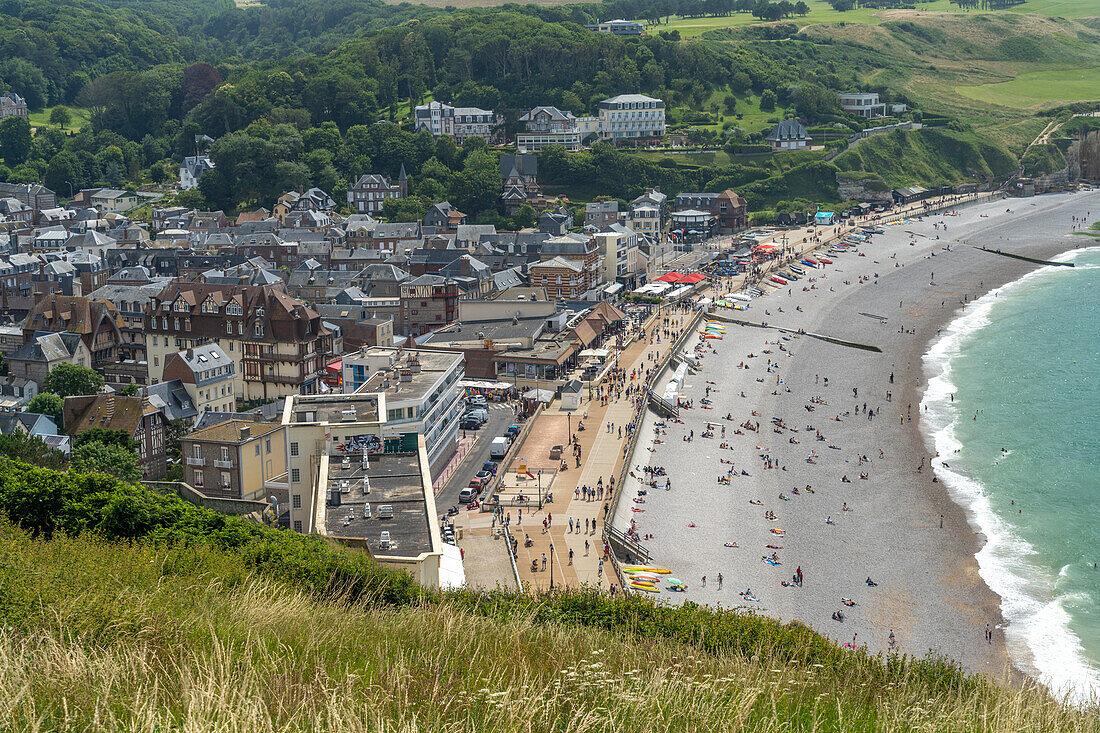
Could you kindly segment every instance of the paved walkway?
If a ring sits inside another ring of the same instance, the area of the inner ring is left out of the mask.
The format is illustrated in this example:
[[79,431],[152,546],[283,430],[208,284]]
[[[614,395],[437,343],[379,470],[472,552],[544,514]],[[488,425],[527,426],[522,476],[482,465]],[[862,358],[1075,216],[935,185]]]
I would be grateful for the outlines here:
[[[633,400],[624,394],[622,398],[609,400],[607,406],[584,395],[579,410],[567,411],[557,401],[545,409],[518,453],[534,473],[543,467],[543,488],[553,493],[554,501],[538,509],[537,489],[524,488],[524,493],[533,499],[527,508],[505,507],[504,511],[517,541],[517,565],[524,584],[531,590],[548,590],[552,576],[554,587],[592,585],[608,588],[618,582],[608,562],[601,571],[600,560],[603,555],[602,531],[611,477],[617,475],[622,466],[624,446],[628,438],[624,427],[634,418]],[[655,327],[665,314],[663,310],[645,323],[646,337],[637,339],[612,356],[626,372],[628,385],[630,371],[636,369],[643,373],[667,352],[674,340],[661,337],[661,344],[656,342]],[[493,522],[490,514],[472,514],[463,512],[456,523],[466,532],[477,535],[490,533]],[[563,444],[568,467],[548,478],[547,471],[556,468],[559,462],[548,459],[548,447]],[[574,492],[581,486],[596,487],[602,478],[604,489],[603,499],[586,500]],[[569,442],[571,429],[581,447],[581,466],[577,468]],[[675,313],[670,329],[681,329],[691,315]],[[467,549],[465,562],[469,566],[480,562],[476,554]],[[550,526],[544,531],[543,520],[550,518]],[[580,420],[585,424],[585,431],[577,430]],[[531,540],[531,547],[525,547],[525,536]],[[542,564],[544,554],[547,559],[545,570]],[[533,560],[538,570],[532,571]]]

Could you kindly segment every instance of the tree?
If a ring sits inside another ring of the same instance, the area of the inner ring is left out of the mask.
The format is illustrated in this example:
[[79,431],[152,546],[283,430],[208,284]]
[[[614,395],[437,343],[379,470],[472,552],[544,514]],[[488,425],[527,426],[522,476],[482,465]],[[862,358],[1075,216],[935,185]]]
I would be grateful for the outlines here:
[[774,111],[776,107],[777,97],[774,91],[770,89],[765,89],[762,93],[760,99],[760,109],[763,111]]
[[143,476],[137,454],[132,450],[116,445],[111,445],[93,440],[73,449],[72,456],[72,470],[86,473],[93,472],[110,474],[120,479],[132,483],[137,481]]
[[180,92],[181,96],[179,112],[181,116],[203,101],[209,93],[223,82],[221,74],[211,65],[204,63],[197,63],[183,69],[181,77]]
[[51,448],[38,436],[32,436],[24,433],[16,432],[10,435],[0,435],[0,456],[16,461],[21,461],[49,469],[60,470],[65,467],[66,459],[61,451]]
[[99,373],[90,368],[74,364],[65,363],[59,365],[47,374],[43,384],[43,391],[52,393],[62,397],[97,394],[104,385],[104,379]]
[[98,427],[93,427],[75,436],[73,440],[73,447],[78,448],[88,443],[97,443],[124,448],[135,452],[139,444],[132,439],[132,435],[120,430],[111,430]]
[[190,432],[190,425],[187,420],[181,418],[168,422],[166,429],[166,453],[169,460],[179,461],[182,457],[181,445],[180,440]]
[[68,108],[62,105],[58,105],[52,109],[49,118],[50,124],[59,126],[63,129],[67,128],[72,120],[72,116]]
[[32,145],[31,129],[28,119],[21,117],[9,117],[0,122],[0,158],[3,158],[9,167],[18,165],[26,161]]
[[802,17],[806,16],[810,11],[809,7],[806,3],[801,0],[794,4],[794,13]]
[[37,395],[28,402],[26,406],[27,412],[45,415],[53,419],[58,428],[62,426],[63,407],[64,401],[62,397],[52,393],[44,392]]
[[[11,88],[25,98],[28,106],[33,109],[44,107],[47,103],[48,83],[41,69],[22,58],[15,57],[4,60],[0,65],[0,78],[4,79]],[[29,40],[24,37],[24,43]]]
[[48,164],[44,178],[44,185],[60,195],[64,192],[70,192],[82,188],[85,179],[80,162],[74,153],[67,151],[62,151],[53,157]]

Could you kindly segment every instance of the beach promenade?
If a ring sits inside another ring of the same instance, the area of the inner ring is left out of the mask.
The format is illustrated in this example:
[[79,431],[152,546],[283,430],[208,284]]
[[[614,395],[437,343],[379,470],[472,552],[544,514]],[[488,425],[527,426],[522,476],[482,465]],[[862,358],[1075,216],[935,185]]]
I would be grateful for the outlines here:
[[[958,214],[900,221],[857,250],[825,257],[833,262],[752,302],[737,318],[877,345],[883,353],[872,353],[768,329],[728,326],[725,336],[702,347],[702,371],[687,378],[679,393],[696,407],[680,412],[681,423],[644,416],[640,442],[632,463],[663,467],[673,484],[670,492],[627,481],[614,525],[625,530],[634,519],[657,565],[668,567],[689,586],[687,593],[660,593],[662,600],[748,607],[786,621],[798,619],[839,642],[922,655],[930,650],[952,656],[970,669],[1001,675],[1011,661],[1024,667],[1026,653],[1004,626],[998,597],[985,586],[975,556],[982,543],[931,468],[937,458],[921,433],[920,398],[927,380],[920,359],[941,328],[978,296],[1033,269],[1034,265],[979,251],[966,243],[996,247],[1044,258],[1086,243],[1067,235],[1071,216],[1100,208],[1096,195],[1060,194],[1031,199],[986,202],[958,209]],[[641,513],[627,500],[646,490]],[[803,583],[790,582],[800,568]],[[718,426],[705,438],[708,423]]]
[[[567,411],[556,401],[541,412],[517,454],[512,470],[522,463],[536,478],[523,481],[524,496],[533,497],[522,506],[507,506],[502,509],[517,540],[517,567],[524,586],[532,590],[549,590],[552,578],[554,587],[596,586],[608,589],[619,584],[608,561],[604,561],[602,532],[607,508],[611,503],[610,482],[622,468],[623,448],[628,439],[627,427],[636,415],[635,396],[628,396],[625,388],[642,380],[630,381],[631,372],[641,375],[664,357],[675,340],[655,333],[667,329],[679,331],[689,316],[660,309],[645,321],[641,331],[635,331],[626,347],[610,356],[626,374],[621,396],[611,395],[604,405],[595,392],[583,395],[580,409]],[[455,525],[467,536],[489,536],[496,523],[490,513],[461,511]],[[548,458],[551,446],[564,445],[568,470],[560,471],[559,461]],[[597,488],[603,481],[603,499],[576,493],[582,487]],[[569,442],[574,434],[581,450],[581,464],[578,469]],[[539,508],[538,496],[550,492],[554,501]],[[481,558],[469,556],[466,563],[481,563]],[[659,326],[662,318],[671,318],[670,325]],[[544,554],[547,559],[545,570],[541,564]],[[543,520],[551,520],[544,531]],[[577,430],[582,421],[586,429]],[[483,585],[495,585],[482,580]]]

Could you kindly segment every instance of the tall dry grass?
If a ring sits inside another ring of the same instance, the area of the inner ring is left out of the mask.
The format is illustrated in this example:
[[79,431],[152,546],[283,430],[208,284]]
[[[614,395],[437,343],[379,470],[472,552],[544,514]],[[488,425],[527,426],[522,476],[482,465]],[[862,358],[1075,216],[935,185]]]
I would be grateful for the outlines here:
[[500,620],[470,615],[453,606],[384,609],[356,604],[325,603],[247,572],[235,558],[196,548],[167,550],[65,538],[38,543],[7,527],[0,532],[0,729],[15,731],[390,731],[684,731],[897,730],[1098,731],[1096,711],[1073,711],[1038,691],[981,687],[968,694],[929,696],[918,680],[875,691],[853,685],[838,671],[731,654],[709,655],[670,641],[638,641],[608,631],[534,622],[530,617]]

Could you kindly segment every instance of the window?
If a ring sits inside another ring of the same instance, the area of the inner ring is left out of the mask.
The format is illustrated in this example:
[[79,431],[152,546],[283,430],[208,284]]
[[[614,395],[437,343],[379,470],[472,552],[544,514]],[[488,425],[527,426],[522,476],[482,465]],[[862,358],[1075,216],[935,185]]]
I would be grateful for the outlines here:
[[301,509],[302,505],[301,498],[301,494],[294,494],[292,497],[292,509]]
[[264,332],[263,323],[257,322],[254,326],[254,335],[257,337],[263,337]]
[[159,356],[154,356],[153,358],[155,368],[157,366],[159,366]]
[[255,446],[255,454],[256,456],[260,456],[261,452],[261,447],[258,441]]
[[231,473],[223,471],[221,474],[221,487],[226,489],[230,488],[231,484]]
[[239,316],[243,314],[242,308],[240,304],[235,302],[230,302],[226,308],[226,312],[228,315]]
[[195,443],[196,444],[192,444],[192,454],[194,458],[201,458],[201,448],[199,444]]
[[220,448],[220,460],[224,462],[228,462],[230,460],[229,455],[229,449],[224,446]]
[[300,483],[300,469],[296,468],[291,468],[291,483]]
[[265,452],[268,454],[272,453],[271,452],[271,440],[272,439],[269,438],[265,439]]
[[199,488],[203,488],[204,484],[203,473],[201,470],[195,470],[193,476],[194,474],[193,483],[194,487]]
[[303,529],[301,520],[295,520],[293,523],[293,527],[294,531],[298,533],[302,533]]
[[290,442],[290,455],[293,457],[297,457],[299,454],[299,446],[298,442]]
[[232,322],[227,321],[226,324],[226,333],[228,334],[232,334]]

